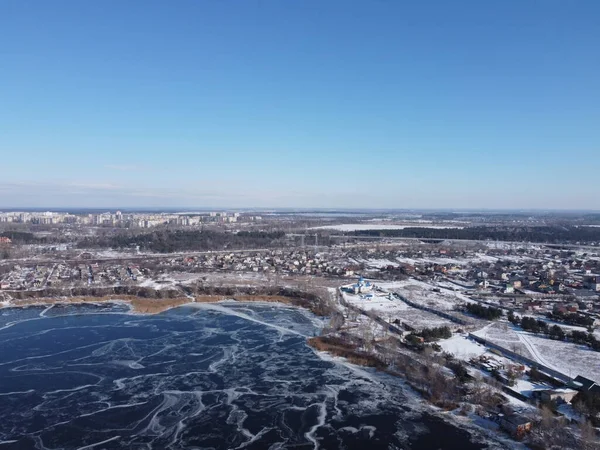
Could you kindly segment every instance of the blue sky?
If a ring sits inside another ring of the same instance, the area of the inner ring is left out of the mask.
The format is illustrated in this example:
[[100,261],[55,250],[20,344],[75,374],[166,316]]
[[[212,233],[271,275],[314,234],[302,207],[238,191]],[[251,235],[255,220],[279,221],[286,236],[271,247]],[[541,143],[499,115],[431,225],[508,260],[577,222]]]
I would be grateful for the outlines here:
[[596,1],[533,0],[404,2],[391,0],[137,1],[43,1],[3,0],[0,6],[0,206],[49,206],[113,207],[122,206],[458,208],[513,208],[600,209],[600,3]]

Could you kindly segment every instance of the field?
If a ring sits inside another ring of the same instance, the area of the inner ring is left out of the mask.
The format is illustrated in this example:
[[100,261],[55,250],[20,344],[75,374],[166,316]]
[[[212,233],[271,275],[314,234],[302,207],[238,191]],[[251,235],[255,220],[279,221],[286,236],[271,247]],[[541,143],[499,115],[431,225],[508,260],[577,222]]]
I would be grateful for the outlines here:
[[501,346],[506,349],[518,354],[526,358],[535,359],[534,356],[520,338],[517,328],[507,322],[495,322],[474,333],[474,334]]
[[505,322],[498,322],[479,330],[475,334],[509,350],[536,361],[543,365],[573,378],[580,375],[600,383],[600,352],[595,352],[584,346],[562,341],[556,341],[541,336],[526,332]]
[[444,351],[453,354],[457,359],[468,360],[472,358],[483,354],[487,351],[486,347],[462,335],[456,335],[450,338],[439,342],[440,345]]
[[531,348],[535,355],[535,359],[539,362],[563,373],[573,378],[580,375],[600,383],[600,353],[592,350],[584,346],[566,342],[560,342],[536,336],[523,332],[520,336]]
[[[414,279],[409,280],[389,283],[378,283],[381,287],[397,293],[411,301],[437,310],[444,311],[454,310],[457,306],[469,301],[468,297],[458,291],[453,291],[444,287],[419,281]],[[439,292],[433,290],[435,289],[439,290]]]
[[344,298],[347,302],[364,310],[376,312],[381,318],[391,323],[396,319],[418,330],[426,328],[445,326],[455,326],[452,322],[432,313],[411,307],[404,302],[398,299],[390,299],[383,295],[376,295],[373,300],[367,300],[363,299],[358,295],[353,295],[344,293]]
[[524,263],[534,261],[533,259],[527,256],[515,255],[507,255],[495,256],[482,253],[475,253],[465,257],[448,257],[440,255],[436,257],[432,256],[428,256],[421,258],[415,258],[400,256],[395,258],[396,262],[414,265],[435,264],[445,265],[449,264],[460,267],[461,266],[470,266],[474,264],[481,263],[493,264],[499,261],[509,261],[517,263]]

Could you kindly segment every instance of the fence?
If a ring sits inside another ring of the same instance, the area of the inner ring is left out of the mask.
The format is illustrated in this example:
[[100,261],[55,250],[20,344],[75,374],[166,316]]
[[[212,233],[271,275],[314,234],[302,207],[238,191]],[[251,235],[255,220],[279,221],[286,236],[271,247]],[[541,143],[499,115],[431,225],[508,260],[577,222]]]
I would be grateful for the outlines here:
[[338,292],[338,300],[342,306],[348,308],[357,312],[358,313],[369,317],[381,325],[389,331],[396,334],[401,336],[405,333],[400,329],[394,325],[387,322],[377,315],[371,312],[368,312],[358,307],[347,302],[341,294],[342,293]]

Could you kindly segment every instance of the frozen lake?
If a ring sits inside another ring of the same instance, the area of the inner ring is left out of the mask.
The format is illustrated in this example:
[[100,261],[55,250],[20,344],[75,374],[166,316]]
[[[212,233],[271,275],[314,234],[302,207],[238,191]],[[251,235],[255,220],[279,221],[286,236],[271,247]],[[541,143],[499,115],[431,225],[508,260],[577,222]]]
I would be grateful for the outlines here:
[[305,311],[283,306],[222,303],[217,305],[185,306],[152,317],[124,313],[124,306],[81,306],[13,308],[1,310],[0,341],[0,449],[132,449],[233,449],[334,448],[471,449],[486,448],[472,434],[431,414],[415,394],[405,390],[400,380],[316,354],[306,343],[306,337],[317,333],[319,320]]

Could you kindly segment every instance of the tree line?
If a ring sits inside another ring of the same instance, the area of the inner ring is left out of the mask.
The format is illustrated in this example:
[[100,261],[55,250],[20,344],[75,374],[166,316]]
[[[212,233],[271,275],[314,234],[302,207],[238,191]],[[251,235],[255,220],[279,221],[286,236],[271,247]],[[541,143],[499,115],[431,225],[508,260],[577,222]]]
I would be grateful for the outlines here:
[[550,312],[546,315],[551,319],[557,321],[562,322],[568,325],[575,325],[584,327],[588,327],[593,326],[594,320],[592,317],[576,313],[554,313]]
[[99,247],[104,248],[133,248],[138,247],[142,250],[164,253],[183,251],[198,251],[255,248],[265,248],[277,246],[282,244],[285,233],[281,231],[266,232],[262,231],[243,231],[236,233],[228,233],[209,230],[157,230],[152,232],[134,235],[125,233],[83,239],[77,244],[81,248]]
[[464,228],[447,228],[443,229],[412,227],[402,229],[380,230],[358,230],[351,233],[356,236],[389,237],[401,237],[433,239],[493,240],[527,242],[540,242],[556,244],[579,243],[588,243],[600,241],[600,227],[554,226],[477,226]]
[[482,306],[482,305],[475,303],[468,303],[466,306],[466,310],[470,313],[476,316],[489,320],[495,320],[499,319],[502,315],[502,310],[498,308]]
[[545,321],[526,316],[520,318],[510,311],[507,316],[508,320],[515,325],[519,326],[525,330],[537,334],[542,334],[551,339],[563,341],[569,341],[581,345],[585,345],[596,351],[600,351],[600,342],[593,333],[576,330],[566,331],[561,327],[557,325],[550,326]]
[[12,243],[17,244],[24,244],[45,243],[46,240],[43,237],[42,239],[35,237],[34,233],[28,232],[8,230],[0,233],[0,237],[6,237],[11,239]]

